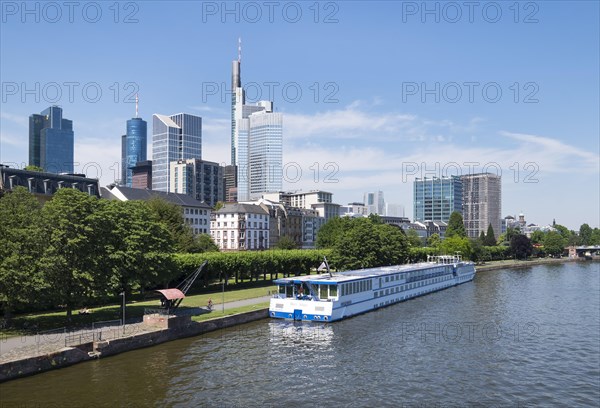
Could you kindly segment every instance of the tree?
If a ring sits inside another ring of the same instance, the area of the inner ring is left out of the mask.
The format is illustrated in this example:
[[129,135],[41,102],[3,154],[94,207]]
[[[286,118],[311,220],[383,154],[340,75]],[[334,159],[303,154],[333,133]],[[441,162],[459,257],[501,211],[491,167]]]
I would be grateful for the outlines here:
[[195,242],[194,236],[191,229],[184,221],[182,211],[180,207],[165,200],[159,197],[154,197],[146,202],[151,211],[157,216],[159,221],[165,225],[170,234],[175,246],[174,250],[183,253],[194,252]]
[[212,238],[209,234],[201,234],[196,237],[196,247],[200,253],[207,252],[218,252],[219,250],[218,246],[215,243]]
[[278,241],[275,246],[276,249],[282,249],[287,250],[294,249],[298,248],[296,243],[291,237],[287,236],[282,236]]
[[486,236],[484,232],[485,231],[481,231],[479,236],[479,240],[483,245],[486,241]]
[[432,248],[438,248],[441,246],[441,242],[442,242],[440,237],[439,234],[435,233],[434,232],[427,240],[427,245]]
[[466,232],[462,215],[459,212],[455,211],[450,215],[445,235],[446,238],[453,237],[453,236],[466,237]]
[[510,243],[510,249],[511,253],[515,258],[520,259],[525,259],[532,254],[533,248],[530,239],[525,236],[526,235],[518,234],[513,236],[512,237]]
[[475,262],[480,262],[491,258],[488,248],[484,246],[484,245],[480,239],[471,239],[470,242],[471,250],[471,254],[470,259]]
[[461,237],[456,235],[450,237],[446,237],[441,244],[441,249],[442,253],[450,255],[458,254],[459,255],[466,259],[470,258],[472,250],[471,243],[469,239],[465,237]]
[[316,247],[321,249],[326,248],[332,248],[343,232],[347,230],[351,227],[352,223],[352,219],[347,217],[335,217],[328,220],[319,230],[317,234]]
[[496,245],[496,240],[493,228],[491,224],[491,222],[488,226],[487,233],[485,236],[485,242],[484,240],[485,245],[489,246],[493,246]]
[[408,256],[408,242],[401,230],[396,227],[384,224],[379,224],[371,218],[355,218],[342,223],[345,228],[340,228],[341,233],[333,245],[332,264],[339,269],[355,269],[397,264],[405,262]]
[[33,195],[23,187],[17,187],[11,192],[0,198],[0,247],[0,301],[6,319],[10,319],[13,311],[24,305],[35,303],[39,303],[39,295],[47,288],[40,271],[38,259],[40,254],[43,250],[43,236],[39,228],[40,220],[40,205]]
[[38,166],[33,165],[29,165],[25,167],[24,170],[28,171],[43,172],[44,172],[44,169]]
[[406,233],[407,240],[411,247],[419,247],[423,246],[423,241],[422,239],[419,235],[416,230],[412,229],[409,229]]
[[543,244],[544,236],[545,238],[545,233],[539,230],[537,230],[532,233],[530,238],[533,245],[534,244]]
[[600,228],[594,228],[591,235],[589,243],[589,245],[600,245]]
[[46,242],[46,246],[40,260],[46,281],[49,287],[48,291],[55,303],[65,305],[67,312],[67,319],[71,320],[73,307],[86,305],[94,294],[94,282],[103,279],[103,275],[99,272],[98,263],[101,259],[95,255],[100,245],[98,237],[92,227],[91,216],[97,204],[97,199],[75,189],[64,188],[56,192],[53,197],[42,209],[42,218],[41,227]]
[[564,252],[564,248],[566,244],[566,239],[558,232],[554,231],[550,231],[546,233],[543,242],[544,250],[547,254],[555,256],[560,256]]
[[580,243],[583,245],[591,245],[592,236],[593,232],[592,228],[586,223],[585,223],[580,226],[579,233]]

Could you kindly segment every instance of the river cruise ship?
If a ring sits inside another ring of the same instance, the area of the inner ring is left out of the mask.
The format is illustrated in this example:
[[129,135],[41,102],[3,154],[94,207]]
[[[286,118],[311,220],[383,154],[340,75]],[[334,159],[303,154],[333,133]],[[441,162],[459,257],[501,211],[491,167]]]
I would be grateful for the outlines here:
[[475,268],[472,262],[464,261],[457,255],[429,256],[427,262],[323,274],[283,278],[273,281],[278,287],[278,292],[270,301],[269,313],[270,317],[305,321],[332,322],[370,311],[419,296],[473,280],[475,273]]

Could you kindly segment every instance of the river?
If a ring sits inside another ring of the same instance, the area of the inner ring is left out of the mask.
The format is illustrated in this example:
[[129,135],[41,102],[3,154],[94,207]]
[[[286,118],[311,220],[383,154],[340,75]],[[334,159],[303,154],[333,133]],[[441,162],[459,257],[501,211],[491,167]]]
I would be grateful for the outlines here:
[[119,355],[1,384],[0,389],[0,407],[165,407],[212,406],[227,407],[315,406],[360,407],[388,406],[393,407],[597,407],[600,400],[600,262],[572,262],[566,263],[478,273],[472,282],[332,324],[321,324],[266,320]]

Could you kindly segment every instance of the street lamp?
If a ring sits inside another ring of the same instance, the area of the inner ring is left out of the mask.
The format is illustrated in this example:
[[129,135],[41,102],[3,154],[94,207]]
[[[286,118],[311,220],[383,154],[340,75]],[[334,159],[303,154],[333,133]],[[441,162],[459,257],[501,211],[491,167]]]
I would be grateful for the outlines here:
[[123,297],[122,312],[122,321],[123,331],[125,327],[125,304],[126,300],[125,295],[125,291],[124,291],[119,294]]
[[223,273],[221,273],[222,283],[222,312],[224,315],[224,294],[225,282],[226,276],[223,276]]

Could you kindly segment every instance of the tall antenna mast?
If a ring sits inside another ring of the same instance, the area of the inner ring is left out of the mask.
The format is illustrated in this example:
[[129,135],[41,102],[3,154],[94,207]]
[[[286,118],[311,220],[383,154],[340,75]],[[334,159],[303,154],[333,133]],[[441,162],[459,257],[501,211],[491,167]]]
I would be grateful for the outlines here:
[[241,43],[242,41],[240,36],[238,39],[238,62],[241,63]]
[[136,92],[136,97],[135,101],[136,101],[135,113],[135,117],[138,118],[138,108],[139,100],[138,95]]

